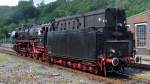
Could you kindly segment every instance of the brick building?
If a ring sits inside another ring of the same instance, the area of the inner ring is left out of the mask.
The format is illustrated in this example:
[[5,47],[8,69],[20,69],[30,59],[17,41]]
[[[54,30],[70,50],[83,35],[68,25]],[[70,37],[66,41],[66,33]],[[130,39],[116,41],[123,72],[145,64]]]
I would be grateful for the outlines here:
[[137,51],[137,55],[138,54],[150,55],[150,10],[148,11],[146,11],[132,16],[127,18],[127,23],[128,29],[134,33],[135,41],[135,47]]

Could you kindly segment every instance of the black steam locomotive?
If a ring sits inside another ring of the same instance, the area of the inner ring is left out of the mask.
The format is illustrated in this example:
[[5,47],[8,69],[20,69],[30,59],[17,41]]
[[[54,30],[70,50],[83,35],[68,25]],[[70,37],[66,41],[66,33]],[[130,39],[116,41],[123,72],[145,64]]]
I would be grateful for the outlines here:
[[57,64],[73,68],[85,71],[88,71],[96,73],[103,73],[106,75],[107,72],[119,71],[123,71],[125,66],[139,58],[134,58],[134,43],[133,34],[127,30],[126,23],[126,19],[124,10],[122,10],[114,8],[106,8],[108,9],[99,10],[91,12],[78,15],[70,16],[65,17],[56,19],[50,23],[44,25],[31,27],[27,27],[19,28],[16,32],[16,36],[15,34],[16,40],[15,49],[19,55],[33,58],[48,62]]

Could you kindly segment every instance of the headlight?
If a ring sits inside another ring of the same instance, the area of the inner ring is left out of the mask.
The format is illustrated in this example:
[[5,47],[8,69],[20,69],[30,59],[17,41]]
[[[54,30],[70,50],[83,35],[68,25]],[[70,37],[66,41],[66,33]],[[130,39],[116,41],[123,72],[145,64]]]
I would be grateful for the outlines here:
[[113,58],[112,60],[112,64],[113,66],[117,66],[119,63],[119,59],[117,58]]

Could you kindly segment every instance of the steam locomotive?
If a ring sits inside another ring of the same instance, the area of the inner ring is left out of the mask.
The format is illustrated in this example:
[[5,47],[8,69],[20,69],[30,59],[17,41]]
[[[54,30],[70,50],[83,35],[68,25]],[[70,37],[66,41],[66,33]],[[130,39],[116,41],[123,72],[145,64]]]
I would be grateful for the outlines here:
[[57,64],[85,71],[91,72],[96,74],[101,73],[105,75],[106,76],[108,72],[123,72],[125,67],[131,63],[140,61],[139,60],[139,58],[134,56],[134,43],[133,34],[129,31],[127,30],[126,23],[126,19],[124,10],[119,9],[115,8],[106,8],[108,9],[104,9],[90,12],[77,15],[69,16],[56,19],[48,24],[44,24],[36,26],[24,26],[21,28],[17,28],[15,36],[16,42],[14,46],[14,48],[18,54],[20,56],[24,56],[43,61],[45,61],[49,62],[53,64]]

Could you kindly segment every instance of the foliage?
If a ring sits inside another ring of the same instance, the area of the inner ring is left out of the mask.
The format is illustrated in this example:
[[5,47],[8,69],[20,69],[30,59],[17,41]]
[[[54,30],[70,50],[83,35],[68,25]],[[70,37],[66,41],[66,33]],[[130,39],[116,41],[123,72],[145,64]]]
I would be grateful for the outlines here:
[[48,4],[46,4],[43,2],[41,2],[36,8],[34,5],[33,0],[27,1],[20,0],[20,1],[18,4],[18,6],[11,7],[7,6],[1,6],[0,9],[0,38],[9,36],[8,33],[15,29],[17,27],[23,25],[21,24],[26,24],[30,25],[35,24],[40,24],[51,21],[52,20],[56,18],[65,16],[77,14],[84,13],[90,11],[106,8],[110,7],[114,7],[121,8],[126,10],[127,17],[144,11],[149,9],[150,7],[150,0],[57,0]]

